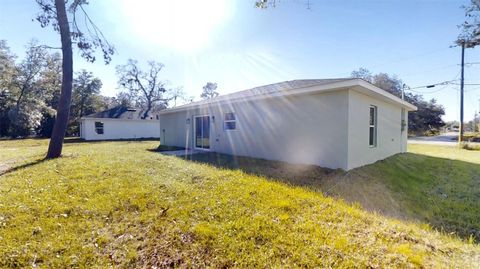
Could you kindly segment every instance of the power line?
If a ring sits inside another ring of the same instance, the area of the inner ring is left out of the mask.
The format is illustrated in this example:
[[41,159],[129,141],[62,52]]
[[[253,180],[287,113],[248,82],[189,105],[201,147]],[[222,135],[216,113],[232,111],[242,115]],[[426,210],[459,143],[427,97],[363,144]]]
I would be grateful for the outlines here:
[[405,90],[417,93],[425,94],[429,94],[439,92],[443,90],[444,90],[450,86],[450,84],[448,84],[443,87],[442,88],[431,91],[426,92],[424,91],[418,91],[407,89]]
[[[405,90],[422,94],[429,94],[439,92],[445,89],[456,81],[458,81],[458,77],[460,76],[461,72],[460,72],[450,80],[436,83],[427,85],[419,86],[414,87],[405,89]],[[413,89],[428,88],[433,88],[441,85],[445,85],[442,88],[427,92],[423,91],[416,91]]]
[[459,80],[458,77],[460,76],[461,72],[459,72],[450,80],[444,81],[432,84],[431,84],[420,86],[412,87],[408,89],[428,88],[432,88],[438,85],[445,85],[454,84],[452,83]]
[[[409,88],[408,90],[416,89],[421,88],[432,88],[436,86],[442,85],[446,85],[453,84],[453,82],[459,80],[457,79],[452,79],[452,80],[440,82],[438,83],[431,84],[420,86]],[[459,75],[455,76],[458,77],[458,76]]]

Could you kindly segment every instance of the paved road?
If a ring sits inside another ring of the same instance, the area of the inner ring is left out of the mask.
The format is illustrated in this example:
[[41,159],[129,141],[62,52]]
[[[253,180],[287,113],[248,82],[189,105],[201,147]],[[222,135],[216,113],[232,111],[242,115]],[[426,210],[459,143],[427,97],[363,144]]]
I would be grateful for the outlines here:
[[[444,133],[437,136],[431,136],[429,137],[425,136],[417,137],[413,137],[408,139],[408,143],[413,144],[428,144],[439,145],[456,146],[458,142],[458,133],[456,132],[447,132],[449,133]],[[480,143],[474,143],[476,144],[480,144]]]

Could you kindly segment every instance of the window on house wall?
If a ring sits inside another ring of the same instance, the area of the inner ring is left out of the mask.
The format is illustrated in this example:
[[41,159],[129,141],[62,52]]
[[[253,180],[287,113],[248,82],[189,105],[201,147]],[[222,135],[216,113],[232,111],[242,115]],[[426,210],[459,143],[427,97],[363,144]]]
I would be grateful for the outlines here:
[[103,122],[95,122],[95,132],[98,134],[104,134],[104,126]]
[[369,146],[372,147],[376,147],[377,145],[377,107],[372,105],[371,107],[370,105],[369,120]]
[[224,122],[224,130],[236,130],[236,117],[235,113],[231,112],[227,112],[229,113],[225,113]]

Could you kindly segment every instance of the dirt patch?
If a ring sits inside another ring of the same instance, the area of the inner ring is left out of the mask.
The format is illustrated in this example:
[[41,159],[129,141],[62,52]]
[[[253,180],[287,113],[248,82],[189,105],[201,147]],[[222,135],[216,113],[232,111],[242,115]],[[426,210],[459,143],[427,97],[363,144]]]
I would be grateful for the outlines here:
[[354,170],[342,175],[338,175],[335,177],[322,179],[321,183],[321,188],[326,195],[342,199],[350,203],[357,203],[367,210],[380,213],[380,214],[400,219],[408,219],[404,209],[397,199],[393,195],[392,191],[388,189],[384,182],[373,180],[367,175],[357,170]]

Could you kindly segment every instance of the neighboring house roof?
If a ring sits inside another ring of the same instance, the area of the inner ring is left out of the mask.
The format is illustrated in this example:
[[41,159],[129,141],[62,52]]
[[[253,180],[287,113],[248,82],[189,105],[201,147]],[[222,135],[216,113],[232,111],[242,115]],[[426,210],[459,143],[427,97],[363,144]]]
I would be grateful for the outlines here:
[[118,106],[113,108],[85,116],[82,118],[109,119],[120,119],[137,120],[152,119],[156,119],[156,115],[158,115],[158,112],[154,112],[150,111],[145,119],[144,114],[146,109],[139,108],[135,108],[123,106]]
[[161,111],[160,114],[165,114],[194,108],[209,104],[218,103],[230,103],[238,101],[252,100],[279,96],[301,94],[312,92],[331,91],[349,88],[362,92],[366,94],[378,97],[392,103],[396,103],[405,107],[409,110],[416,110],[417,108],[411,104],[389,93],[362,79],[354,78],[339,78],[335,79],[307,79],[286,81],[267,85],[219,96],[214,98],[195,102],[177,107],[172,108]]

